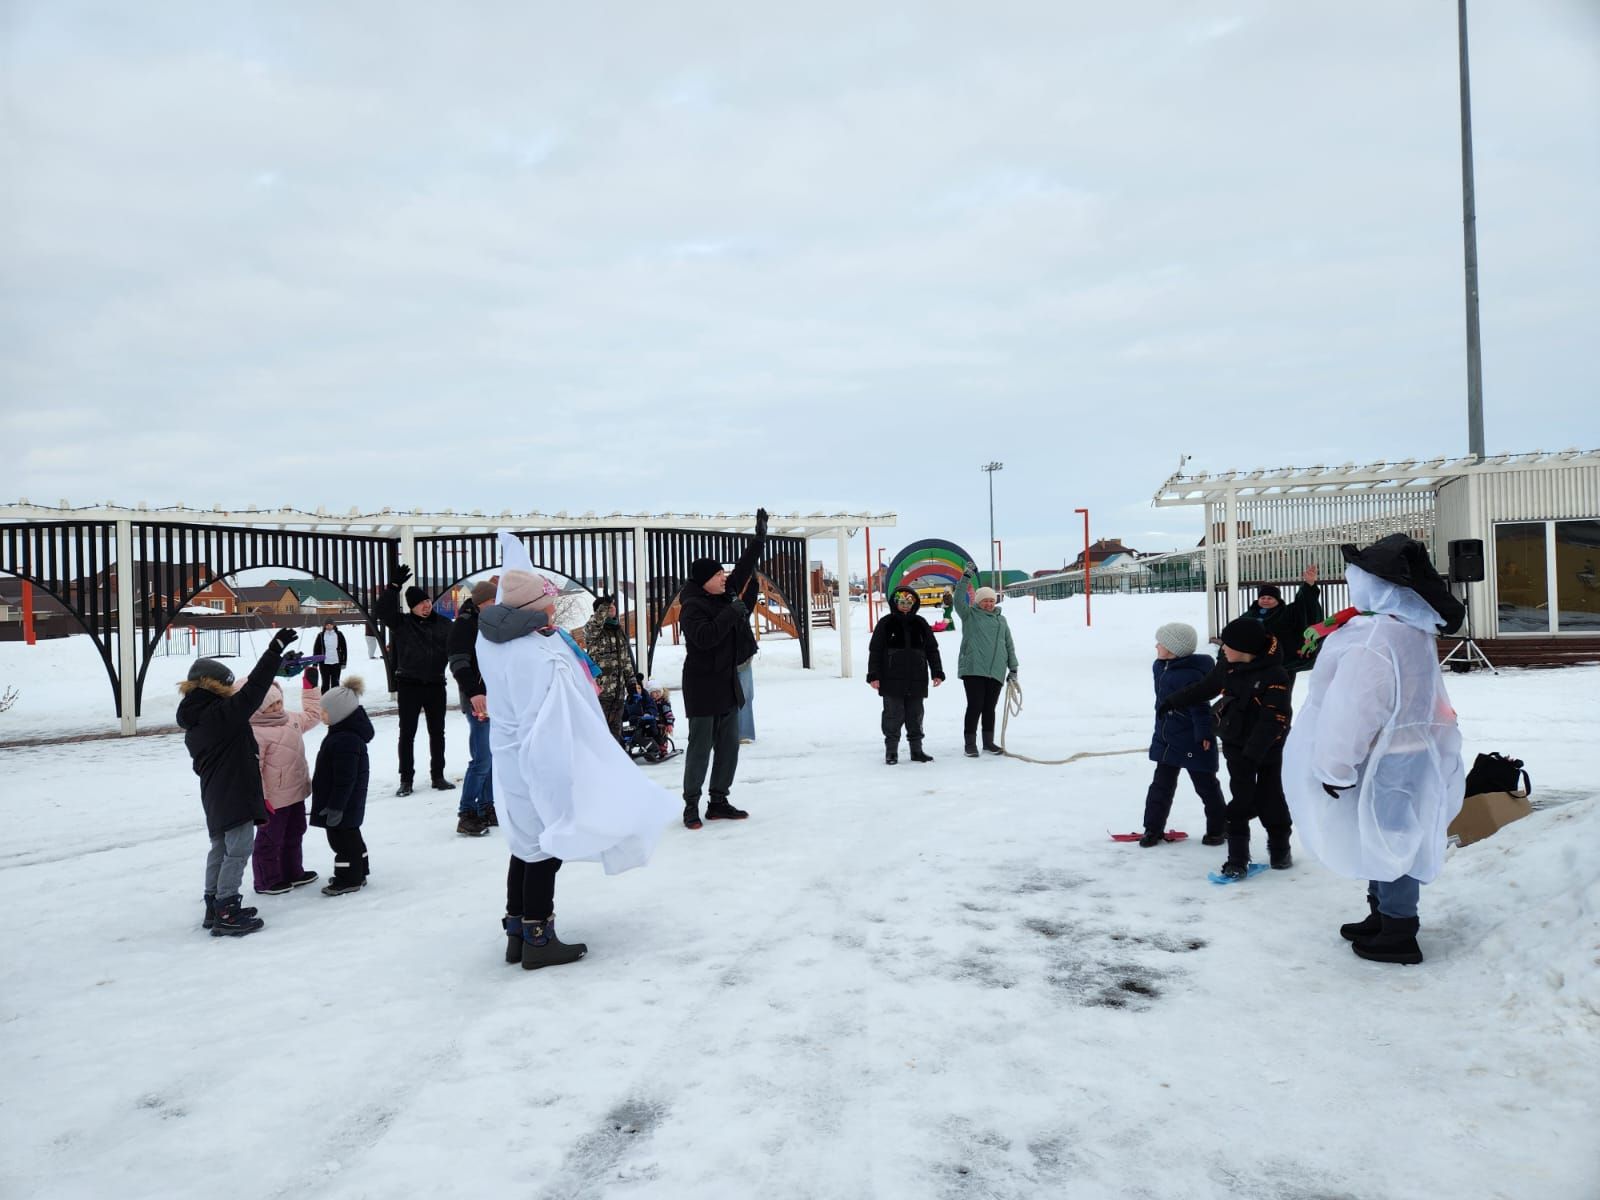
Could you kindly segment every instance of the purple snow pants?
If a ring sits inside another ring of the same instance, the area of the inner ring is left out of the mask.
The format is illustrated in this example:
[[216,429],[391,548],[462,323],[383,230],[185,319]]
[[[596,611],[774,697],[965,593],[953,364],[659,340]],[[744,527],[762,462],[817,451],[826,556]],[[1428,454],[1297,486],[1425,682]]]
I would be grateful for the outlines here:
[[266,825],[257,827],[253,857],[254,886],[257,891],[276,887],[297,877],[303,872],[302,843],[307,824],[306,804],[300,803],[272,811]]

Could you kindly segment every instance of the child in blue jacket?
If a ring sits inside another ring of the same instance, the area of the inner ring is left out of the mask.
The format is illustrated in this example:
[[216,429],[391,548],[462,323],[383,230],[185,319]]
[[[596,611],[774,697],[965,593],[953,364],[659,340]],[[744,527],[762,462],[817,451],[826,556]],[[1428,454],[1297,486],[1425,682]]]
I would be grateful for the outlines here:
[[1171,694],[1205,679],[1215,667],[1211,656],[1195,653],[1199,636],[1191,625],[1169,622],[1156,631],[1156,657],[1153,668],[1157,713],[1149,757],[1157,764],[1146,798],[1142,847],[1151,847],[1165,840],[1165,831],[1181,771],[1187,771],[1204,807],[1206,819],[1205,845],[1221,845],[1226,839],[1226,805],[1218,777],[1218,752],[1210,706],[1203,703],[1180,709],[1160,711],[1161,703]]

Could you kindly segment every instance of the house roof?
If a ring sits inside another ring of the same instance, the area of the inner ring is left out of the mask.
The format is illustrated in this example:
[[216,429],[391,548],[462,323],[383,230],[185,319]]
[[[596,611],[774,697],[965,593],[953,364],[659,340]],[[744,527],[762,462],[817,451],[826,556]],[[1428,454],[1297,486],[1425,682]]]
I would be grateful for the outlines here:
[[269,586],[276,586],[289,589],[300,602],[312,601],[321,602],[348,602],[350,598],[345,591],[329,581],[310,578],[292,578],[270,581]]
[[285,594],[294,596],[293,590],[284,584],[247,587],[239,587],[234,589],[235,595],[239,600],[247,602],[280,602]]

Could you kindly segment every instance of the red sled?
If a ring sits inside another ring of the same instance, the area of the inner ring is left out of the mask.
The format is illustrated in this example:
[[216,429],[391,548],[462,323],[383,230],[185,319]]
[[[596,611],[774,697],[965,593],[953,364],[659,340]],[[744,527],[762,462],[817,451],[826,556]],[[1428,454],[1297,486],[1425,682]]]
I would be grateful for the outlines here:
[[[1118,842],[1138,842],[1143,835],[1142,831],[1123,834],[1109,834],[1112,840]],[[1171,830],[1166,830],[1164,837],[1165,842],[1179,842],[1187,839],[1188,835],[1185,831]]]

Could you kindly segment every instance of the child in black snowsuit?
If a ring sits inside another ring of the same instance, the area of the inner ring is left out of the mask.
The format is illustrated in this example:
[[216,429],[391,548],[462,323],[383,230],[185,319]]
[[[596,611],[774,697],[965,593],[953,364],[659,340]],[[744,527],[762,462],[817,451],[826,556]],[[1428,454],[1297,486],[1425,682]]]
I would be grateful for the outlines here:
[[1281,782],[1282,753],[1292,716],[1289,678],[1277,656],[1275,641],[1260,622],[1244,616],[1229,623],[1221,633],[1224,660],[1203,681],[1166,696],[1157,712],[1186,708],[1222,695],[1218,726],[1229,777],[1231,799],[1227,807],[1227,859],[1219,874],[1229,879],[1245,878],[1250,862],[1250,819],[1258,817],[1267,833],[1269,862],[1277,870],[1291,867],[1290,840],[1292,825]]
[[265,926],[253,907],[242,907],[240,891],[243,873],[253,846],[255,827],[269,822],[256,744],[250,721],[274,680],[285,647],[299,635],[286,628],[278,632],[243,684],[235,688],[233,673],[222,663],[212,658],[198,658],[179,687],[183,695],[176,716],[201,785],[201,797],[211,842],[204,878],[205,927],[214,936],[244,936]]
[[908,738],[911,760],[930,763],[933,759],[923,751],[923,724],[924,702],[928,694],[930,671],[933,686],[941,685],[945,677],[935,635],[918,612],[921,603],[914,589],[898,586],[890,596],[890,609],[879,621],[871,638],[866,681],[882,696],[882,730],[885,740],[885,763],[897,764],[902,725]]
[[310,825],[324,828],[335,860],[335,870],[328,884],[321,889],[323,895],[334,896],[356,891],[365,885],[369,872],[367,849],[361,834],[369,777],[368,745],[375,731],[360,701],[364,688],[360,677],[351,677],[343,686],[334,688],[322,696],[322,715],[328,731],[319,750],[313,775]]

